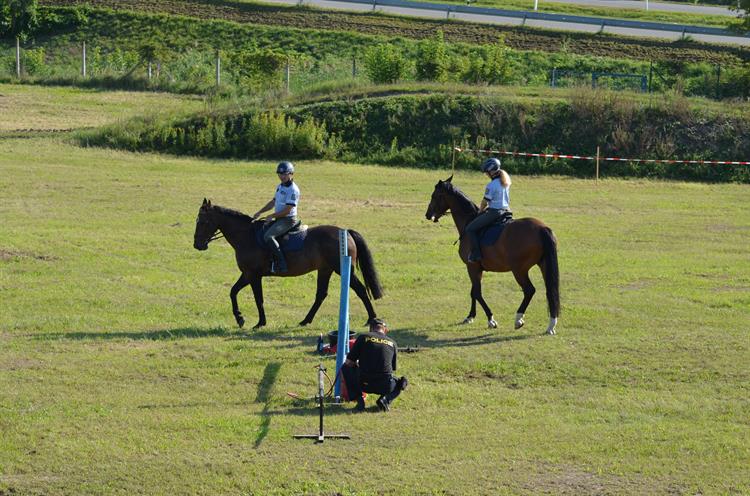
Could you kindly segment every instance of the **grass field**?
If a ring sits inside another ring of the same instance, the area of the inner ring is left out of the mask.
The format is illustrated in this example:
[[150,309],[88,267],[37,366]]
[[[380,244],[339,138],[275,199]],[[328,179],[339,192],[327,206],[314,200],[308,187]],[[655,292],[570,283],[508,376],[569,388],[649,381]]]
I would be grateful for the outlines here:
[[[192,249],[194,219],[203,198],[251,213],[271,197],[276,180],[273,163],[201,160],[73,147],[62,137],[0,138],[0,494],[746,494],[750,492],[749,351],[750,281],[748,186],[648,181],[590,180],[514,176],[511,204],[517,217],[536,216],[550,224],[559,240],[563,311],[556,337],[541,336],[547,321],[542,279],[533,273],[538,290],[521,331],[512,331],[513,315],[522,295],[509,274],[491,274],[485,277],[485,294],[501,326],[488,331],[481,319],[469,326],[456,325],[468,312],[468,279],[452,245],[457,233],[447,217],[435,226],[423,217],[434,183],[451,172],[389,168],[309,161],[296,163],[303,196],[301,215],[307,224],[332,223],[360,230],[372,249],[387,296],[375,304],[401,346],[421,346],[422,352],[400,356],[400,370],[412,384],[388,414],[353,415],[331,406],[326,430],[349,433],[353,439],[316,445],[291,439],[292,434],[315,432],[318,420],[311,403],[290,399],[287,390],[310,398],[315,392],[316,336],[336,327],[338,279],[311,327],[296,327],[314,298],[314,276],[266,280],[265,293],[269,327],[259,332],[235,329],[227,293],[237,274],[231,249],[221,240],[202,253]],[[477,200],[484,185],[481,175],[458,172],[453,182]],[[249,288],[240,294],[240,304],[250,325],[256,316]],[[360,302],[352,299],[352,327],[358,331],[366,316]]]
[[[742,493],[750,489],[744,469],[748,460],[747,344],[748,286],[746,187],[607,181],[601,183],[516,177],[513,204],[518,214],[540,216],[556,229],[560,241],[564,310],[558,339],[539,336],[545,322],[543,299],[531,306],[527,330],[511,331],[512,315],[521,295],[508,275],[489,275],[485,289],[504,326],[498,331],[453,325],[467,312],[467,284],[450,242],[456,235],[449,225],[434,226],[421,218],[436,172],[300,163],[299,181],[305,193],[304,219],[313,224],[329,222],[355,227],[369,239],[389,295],[377,308],[391,322],[398,342],[429,348],[421,354],[402,356],[402,368],[414,385],[391,415],[331,415],[329,429],[353,433],[355,441],[318,447],[289,439],[291,434],[315,429],[315,413],[294,403],[284,392],[313,393],[314,338],[336,325],[335,296],[326,303],[312,329],[295,328],[315,293],[313,277],[269,281],[266,289],[271,327],[260,333],[234,330],[226,294],[236,272],[230,250],[219,242],[204,254],[191,249],[192,219],[203,196],[249,211],[260,205],[273,185],[272,164],[212,163],[100,151],[80,151],[58,142],[8,140],[2,144],[2,337],[3,485],[19,492],[202,492],[381,492],[535,492],[555,488],[587,493],[667,492]],[[455,181],[471,192],[481,190],[480,177],[459,175]],[[702,217],[694,215],[695,194],[715,207]],[[247,316],[255,314],[249,293],[241,299]],[[361,306],[354,301],[353,324],[365,320]],[[364,469],[368,457],[379,470]],[[344,463],[340,477],[331,474]]]
[[200,110],[204,106],[202,97],[172,95],[164,93],[138,93],[123,91],[113,91],[107,92],[77,88],[55,87],[43,87],[22,85],[0,84],[0,132],[24,130],[28,131],[67,130],[105,125],[137,115],[182,111],[187,112]]

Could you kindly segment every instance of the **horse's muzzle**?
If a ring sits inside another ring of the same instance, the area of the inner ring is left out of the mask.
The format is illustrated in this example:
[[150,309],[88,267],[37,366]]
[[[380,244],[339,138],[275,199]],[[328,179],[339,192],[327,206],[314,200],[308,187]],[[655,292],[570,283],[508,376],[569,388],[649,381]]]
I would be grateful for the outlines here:
[[194,248],[200,251],[204,251],[208,249],[208,243],[200,244],[198,242],[194,242]]

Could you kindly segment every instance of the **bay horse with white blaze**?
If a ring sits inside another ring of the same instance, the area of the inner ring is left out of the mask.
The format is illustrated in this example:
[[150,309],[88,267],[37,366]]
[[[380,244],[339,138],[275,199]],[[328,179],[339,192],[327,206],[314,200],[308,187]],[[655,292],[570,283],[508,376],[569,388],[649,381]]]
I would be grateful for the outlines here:
[[[198,212],[194,237],[194,249],[207,250],[209,242],[223,235],[235,251],[235,258],[241,273],[230,292],[233,313],[239,327],[243,327],[244,320],[237,303],[237,293],[249,284],[252,288],[259,318],[254,330],[267,324],[263,303],[262,278],[268,276],[293,277],[317,270],[317,288],[315,300],[307,315],[298,325],[310,324],[326,296],[332,272],[340,273],[339,227],[327,225],[313,227],[307,230],[301,249],[287,253],[288,272],[279,274],[271,273],[271,255],[258,239],[264,223],[240,212],[212,204],[205,198]],[[350,278],[350,286],[362,301],[368,314],[368,323],[377,316],[368,295],[375,299],[382,298],[383,292],[375,267],[372,255],[363,237],[355,230],[348,230],[348,255],[352,257],[352,266]],[[355,265],[359,267],[363,275],[364,285],[354,273]]]
[[502,272],[511,271],[523,291],[524,296],[515,316],[515,330],[524,325],[524,314],[535,292],[528,274],[530,268],[537,264],[540,268],[545,282],[550,318],[546,333],[551,335],[556,333],[555,329],[560,310],[559,293],[559,274],[556,239],[551,229],[538,219],[526,218],[515,220],[505,226],[499,237],[492,245],[482,246],[482,258],[480,262],[469,262],[470,244],[468,237],[463,236],[466,226],[477,216],[479,209],[466,195],[453,185],[452,176],[445,181],[439,180],[434,189],[426,214],[426,218],[436,223],[449,209],[460,236],[459,256],[466,265],[471,282],[471,309],[463,323],[471,323],[476,315],[476,301],[480,303],[486,314],[490,328],[496,328],[497,324],[489,307],[482,296],[481,283],[483,271]]

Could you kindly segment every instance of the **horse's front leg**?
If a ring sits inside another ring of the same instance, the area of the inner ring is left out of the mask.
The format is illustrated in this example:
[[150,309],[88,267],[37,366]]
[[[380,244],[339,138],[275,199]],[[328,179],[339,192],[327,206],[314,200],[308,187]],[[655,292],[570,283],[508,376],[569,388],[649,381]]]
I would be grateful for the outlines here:
[[491,310],[485,301],[482,295],[481,282],[483,272],[481,268],[477,268],[469,267],[469,273],[472,283],[471,294],[471,298],[479,302],[485,312],[487,319],[489,328],[497,328],[497,323],[494,318]]
[[251,288],[252,288],[256,305],[258,311],[259,319],[257,324],[252,329],[257,329],[266,325],[266,318],[264,310],[263,299],[262,280],[262,276],[257,275],[253,275],[250,279]]
[[237,294],[245,287],[251,282],[244,274],[241,274],[237,281],[233,286],[230,291],[230,297],[232,306],[233,314],[236,320],[239,327],[242,328],[245,321],[239,309],[237,299]]

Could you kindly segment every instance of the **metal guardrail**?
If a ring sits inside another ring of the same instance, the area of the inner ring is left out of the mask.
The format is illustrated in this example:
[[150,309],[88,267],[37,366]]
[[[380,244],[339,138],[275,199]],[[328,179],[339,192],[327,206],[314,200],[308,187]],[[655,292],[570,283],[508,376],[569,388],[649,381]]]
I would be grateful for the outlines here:
[[728,29],[688,25],[638,21],[559,14],[553,14],[525,11],[520,11],[459,5],[442,4],[426,2],[418,2],[406,0],[326,0],[328,1],[372,5],[373,9],[380,6],[439,11],[446,12],[446,16],[452,13],[460,13],[522,19],[584,24],[605,27],[613,27],[674,32],[685,35],[698,34],[737,37],[750,39],[750,32],[740,33]]

